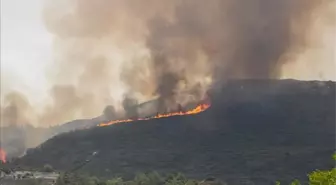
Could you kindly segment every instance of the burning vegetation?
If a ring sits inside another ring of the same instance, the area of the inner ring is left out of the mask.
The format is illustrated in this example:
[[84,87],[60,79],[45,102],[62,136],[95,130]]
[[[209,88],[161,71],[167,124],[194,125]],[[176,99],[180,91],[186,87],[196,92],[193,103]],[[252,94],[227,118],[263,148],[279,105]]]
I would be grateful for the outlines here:
[[4,149],[0,148],[0,160],[2,163],[6,163],[6,153]]
[[119,112],[123,110],[125,94],[132,93],[139,103],[160,96],[160,108],[171,108],[171,104],[178,103],[198,102],[213,83],[221,82],[234,78],[280,79],[282,78],[334,80],[334,45],[335,11],[330,7],[335,7],[335,1],[323,0],[281,0],[216,0],[212,1],[194,0],[179,1],[149,0],[150,6],[137,0],[63,0],[59,1],[47,0],[42,13],[45,28],[54,37],[52,62],[48,68],[52,70],[46,78],[49,87],[42,94],[47,95],[45,101],[34,94],[29,95],[21,91],[13,93],[11,86],[11,76],[4,76],[7,82],[2,84],[2,97],[4,101],[1,112],[3,119],[2,124],[32,124],[42,126],[57,125],[75,119],[89,118],[99,115],[106,105],[112,105]]
[[127,119],[121,120],[116,120],[105,123],[102,123],[97,126],[103,127],[104,126],[108,126],[117,123],[122,123],[135,121],[146,120],[161,118],[163,118],[173,116],[179,116],[188,115],[197,114],[206,110],[210,107],[210,104],[208,103],[204,103],[197,106],[193,109],[188,111],[181,111],[169,113],[158,114],[154,116],[146,118]]
[[[183,105],[201,101],[208,90],[216,84],[222,84],[231,79],[276,79],[291,78],[303,80],[335,80],[334,65],[335,12],[333,8],[336,1],[322,0],[281,0],[215,0],[211,1],[195,0],[178,1],[148,0],[147,5],[138,0],[62,0],[58,1],[46,0],[41,14],[46,29],[53,37],[51,64],[45,68],[47,87],[43,84],[35,84],[43,86],[41,95],[31,94],[25,91],[27,85],[13,88],[15,79],[9,75],[3,75],[6,82],[1,84],[1,125],[32,125],[45,127],[56,126],[75,119],[88,119],[101,115],[101,111],[108,106],[105,118],[92,124],[102,126],[117,123],[151,119],[176,115],[194,114],[205,110],[211,104],[199,105],[191,111],[173,111],[177,104]],[[157,98],[157,115],[151,117],[153,110],[138,112],[136,118],[131,116],[134,112],[133,108],[140,102],[145,102]],[[30,143],[41,143],[49,133],[38,134],[32,133],[33,137],[27,137]],[[12,152],[6,148],[9,157]],[[109,122],[105,120],[117,120]]]

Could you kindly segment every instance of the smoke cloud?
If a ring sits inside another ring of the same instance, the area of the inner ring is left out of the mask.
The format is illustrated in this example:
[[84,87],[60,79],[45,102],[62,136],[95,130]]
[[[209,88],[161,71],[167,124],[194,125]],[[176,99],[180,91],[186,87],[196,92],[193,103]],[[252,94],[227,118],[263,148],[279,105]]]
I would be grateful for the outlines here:
[[302,34],[302,42],[292,43],[287,53],[283,55],[281,60],[283,63],[281,71],[282,75],[282,78],[290,77],[295,79],[314,80],[336,80],[336,60],[335,56],[336,50],[336,0],[330,0],[328,1],[323,1],[316,6],[314,12],[304,14],[304,15],[309,23],[304,31],[300,28],[300,24],[292,26],[292,29],[295,34]]
[[[54,36],[54,61],[48,72],[48,79],[52,87],[50,91],[50,101],[45,101],[42,111],[37,111],[34,105],[29,104],[29,97],[25,98],[19,93],[15,94],[17,101],[2,106],[2,122],[32,123],[46,126],[58,124],[77,118],[90,118],[101,114],[107,105],[112,105],[110,116],[125,110],[125,94],[131,93],[138,103],[159,97],[160,111],[170,111],[180,105],[200,101],[211,84],[233,78],[293,78],[307,80],[315,79],[334,80],[336,75],[331,70],[335,65],[333,40],[335,33],[335,9],[330,8],[335,6],[335,0],[208,0],[149,0],[145,2],[141,0],[47,0],[43,11],[45,26]],[[13,99],[13,95],[3,97],[7,102]],[[314,67],[306,66],[319,66],[317,72],[313,71]]]

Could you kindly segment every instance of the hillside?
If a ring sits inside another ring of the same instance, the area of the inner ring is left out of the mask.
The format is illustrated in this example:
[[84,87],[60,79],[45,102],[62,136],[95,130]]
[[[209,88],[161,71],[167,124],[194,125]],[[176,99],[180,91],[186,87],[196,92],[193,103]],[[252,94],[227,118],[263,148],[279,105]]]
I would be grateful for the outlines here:
[[[60,170],[70,170],[89,159],[88,163],[79,170],[95,175],[109,177],[118,175],[129,178],[138,172],[157,171],[162,173],[175,172],[181,172],[190,177],[200,179],[210,176],[215,176],[231,184],[273,184],[277,179],[285,183],[295,178],[305,180],[307,173],[315,169],[322,169],[332,167],[334,163],[329,159],[335,148],[335,82],[304,82],[288,80],[281,81],[271,80],[243,80],[228,82],[222,89],[216,88],[211,94],[212,106],[206,111],[200,114],[191,116],[181,116],[145,121],[117,124],[107,127],[96,128],[65,133],[55,136],[14,163],[28,167],[40,167],[47,163]],[[98,155],[91,155],[96,151]]]
[[16,126],[18,125],[12,125],[0,127],[1,134],[0,141],[0,147],[5,150],[7,154],[7,158],[10,159],[14,157],[18,157],[24,155],[27,149],[37,146],[51,137],[60,133],[67,132],[78,129],[82,129],[89,126],[97,125],[100,122],[94,121],[92,118],[87,120],[75,120],[58,126],[50,127],[36,127],[28,124],[22,125]]

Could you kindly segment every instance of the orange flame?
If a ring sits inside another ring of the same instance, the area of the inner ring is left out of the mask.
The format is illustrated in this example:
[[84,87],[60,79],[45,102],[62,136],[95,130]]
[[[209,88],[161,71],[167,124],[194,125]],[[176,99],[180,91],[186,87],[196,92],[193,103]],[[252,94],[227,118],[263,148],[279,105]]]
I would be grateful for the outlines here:
[[3,161],[1,162],[6,163],[6,154],[5,149],[4,151],[1,147],[0,150],[0,161]]
[[130,119],[120,120],[116,120],[105,123],[101,123],[96,126],[100,126],[98,127],[108,126],[117,123],[122,123],[135,121],[142,120],[148,120],[152,119],[163,118],[173,116],[179,116],[186,115],[197,114],[206,110],[210,107],[210,104],[201,104],[199,105],[193,109],[185,112],[182,111],[169,113],[163,114],[158,114],[158,115],[147,118]]

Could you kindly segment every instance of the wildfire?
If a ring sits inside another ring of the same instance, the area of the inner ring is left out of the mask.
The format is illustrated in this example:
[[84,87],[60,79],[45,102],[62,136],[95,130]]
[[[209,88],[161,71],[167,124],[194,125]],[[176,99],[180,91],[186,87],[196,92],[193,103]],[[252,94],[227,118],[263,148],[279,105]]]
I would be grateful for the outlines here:
[[188,111],[172,112],[173,113],[160,114],[147,118],[130,119],[120,120],[116,120],[105,123],[101,123],[98,125],[99,127],[108,126],[117,123],[122,123],[135,121],[142,120],[148,120],[152,119],[163,118],[173,116],[179,116],[186,115],[197,114],[204,111],[210,107],[210,104],[201,104],[199,105],[193,109]]
[[0,150],[0,161],[3,161],[1,162],[6,163],[6,154],[5,149],[4,151],[1,147]]

